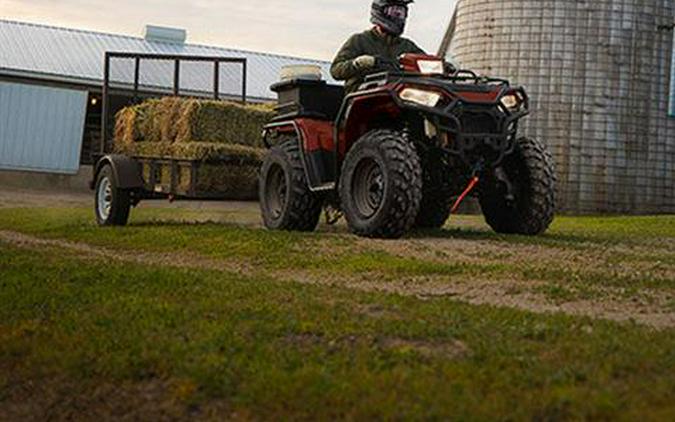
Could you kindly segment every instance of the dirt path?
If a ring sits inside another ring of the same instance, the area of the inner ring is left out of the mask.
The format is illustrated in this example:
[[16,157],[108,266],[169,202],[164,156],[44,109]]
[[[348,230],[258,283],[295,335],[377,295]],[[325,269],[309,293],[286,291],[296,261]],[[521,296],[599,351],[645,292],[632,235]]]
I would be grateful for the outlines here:
[[[539,313],[559,312],[571,315],[618,321],[630,321],[660,329],[675,328],[675,310],[667,306],[660,292],[645,292],[639,300],[622,298],[611,289],[607,289],[601,299],[568,301],[564,303],[553,303],[543,294],[533,292],[532,288],[542,283],[505,278],[480,280],[447,276],[404,277],[383,279],[372,274],[348,277],[331,275],[320,276],[308,271],[266,271],[246,262],[209,259],[203,256],[169,253],[156,253],[133,251],[119,251],[83,243],[39,238],[11,231],[0,231],[0,242],[27,249],[50,248],[72,253],[84,259],[101,259],[169,267],[190,268],[234,272],[248,276],[262,275],[292,282],[321,285],[328,285],[365,291],[385,292],[417,297],[422,299],[446,296],[458,301],[472,304],[501,306]],[[369,247],[385,244],[377,242],[371,245],[369,241],[364,241]]]

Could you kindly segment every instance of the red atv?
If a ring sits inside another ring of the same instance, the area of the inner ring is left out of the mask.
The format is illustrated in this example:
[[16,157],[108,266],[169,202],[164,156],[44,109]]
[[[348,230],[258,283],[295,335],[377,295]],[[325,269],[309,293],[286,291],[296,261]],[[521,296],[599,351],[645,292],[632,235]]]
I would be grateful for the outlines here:
[[328,85],[323,81],[295,79],[276,84],[271,88],[278,93],[280,115],[265,127],[263,137],[269,151],[262,166],[260,180],[261,209],[265,225],[270,229],[308,231],[315,230],[324,206],[343,211],[351,231],[358,235],[381,238],[398,238],[413,228],[440,228],[463,198],[476,193],[488,224],[497,232],[536,235],[545,232],[554,218],[556,178],[553,159],[541,142],[518,136],[518,121],[528,114],[528,97],[523,87],[511,87],[507,80],[481,77],[467,70],[447,72],[444,61],[438,57],[422,55],[404,55],[390,70],[368,76],[357,92],[345,96],[341,87]]

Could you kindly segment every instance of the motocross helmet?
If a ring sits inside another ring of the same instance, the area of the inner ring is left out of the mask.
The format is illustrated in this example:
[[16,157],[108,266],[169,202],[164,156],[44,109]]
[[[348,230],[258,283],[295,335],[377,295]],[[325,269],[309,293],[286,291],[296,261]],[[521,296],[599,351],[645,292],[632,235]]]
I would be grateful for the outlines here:
[[398,36],[402,35],[405,29],[408,13],[408,5],[415,0],[374,0],[371,9],[371,22],[376,25],[380,26],[384,31],[391,35]]

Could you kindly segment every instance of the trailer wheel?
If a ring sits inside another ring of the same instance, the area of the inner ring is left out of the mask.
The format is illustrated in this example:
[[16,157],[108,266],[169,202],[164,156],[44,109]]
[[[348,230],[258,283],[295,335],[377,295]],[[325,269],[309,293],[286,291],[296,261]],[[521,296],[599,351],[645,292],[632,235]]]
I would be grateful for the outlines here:
[[299,145],[296,139],[290,139],[270,149],[262,164],[259,188],[260,192],[260,203],[263,220],[266,227],[272,230],[303,231],[310,232],[316,229],[320,218],[323,204],[320,195],[310,191],[301,159]]
[[555,193],[556,177],[554,160],[544,145],[536,140],[529,138],[521,138],[516,141],[515,151],[504,160],[503,169],[512,186],[513,198],[506,198],[504,188],[494,175],[487,177],[480,185],[480,204],[487,223],[498,233],[528,235],[532,236],[541,234],[547,230],[554,218],[556,203]]
[[101,226],[122,226],[126,225],[128,220],[131,204],[130,191],[118,188],[117,183],[110,165],[106,163],[100,171],[96,179],[95,192],[95,211],[97,223]]
[[379,238],[399,238],[412,228],[419,210],[422,194],[422,170],[418,155],[412,143],[402,133],[392,130],[374,130],[365,134],[350,150],[345,160],[341,177],[339,191],[343,211],[352,232],[360,236]]

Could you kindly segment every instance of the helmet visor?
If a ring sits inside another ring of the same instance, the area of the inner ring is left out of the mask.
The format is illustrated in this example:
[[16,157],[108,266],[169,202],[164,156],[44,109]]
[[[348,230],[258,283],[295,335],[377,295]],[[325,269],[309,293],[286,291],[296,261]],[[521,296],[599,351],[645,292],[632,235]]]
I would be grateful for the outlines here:
[[407,18],[408,14],[408,9],[406,6],[396,5],[391,6],[387,6],[384,10],[385,15],[391,18],[399,20],[403,20]]

